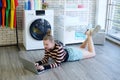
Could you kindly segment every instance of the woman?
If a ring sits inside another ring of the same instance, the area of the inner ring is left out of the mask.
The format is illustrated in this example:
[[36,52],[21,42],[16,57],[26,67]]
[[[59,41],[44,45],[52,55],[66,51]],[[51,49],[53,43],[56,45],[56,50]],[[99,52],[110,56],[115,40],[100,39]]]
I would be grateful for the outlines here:
[[[48,31],[48,34],[44,37],[43,41],[45,50],[45,54],[44,58],[40,61],[36,62],[35,64],[39,72],[44,70],[54,68],[58,66],[63,62],[72,61],[74,61],[87,58],[94,57],[96,55],[93,43],[92,36],[93,35],[100,29],[100,26],[96,26],[96,27],[93,31],[91,30],[86,31],[87,39],[83,42],[79,48],[75,47],[69,47],[63,48],[63,46],[55,42],[53,38],[50,34],[50,31]],[[48,59],[51,58],[54,60],[54,63],[49,64],[45,65],[44,64],[48,63]],[[85,49],[87,45],[88,49],[88,50]]]

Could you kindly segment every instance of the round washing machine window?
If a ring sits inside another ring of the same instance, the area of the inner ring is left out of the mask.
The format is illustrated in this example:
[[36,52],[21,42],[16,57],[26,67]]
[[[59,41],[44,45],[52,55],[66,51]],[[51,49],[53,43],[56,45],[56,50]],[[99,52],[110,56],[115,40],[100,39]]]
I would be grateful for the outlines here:
[[37,40],[43,40],[43,39],[46,34],[48,29],[52,30],[51,29],[51,26],[47,20],[43,19],[36,19],[35,22],[34,20],[30,26],[30,33],[33,38]]

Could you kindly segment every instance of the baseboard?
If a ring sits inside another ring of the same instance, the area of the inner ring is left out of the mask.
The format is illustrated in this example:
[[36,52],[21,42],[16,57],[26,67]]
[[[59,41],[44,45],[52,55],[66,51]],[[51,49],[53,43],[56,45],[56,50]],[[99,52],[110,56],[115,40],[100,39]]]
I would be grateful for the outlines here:
[[115,43],[119,45],[120,45],[120,40],[115,39],[109,36],[106,36],[106,39]]

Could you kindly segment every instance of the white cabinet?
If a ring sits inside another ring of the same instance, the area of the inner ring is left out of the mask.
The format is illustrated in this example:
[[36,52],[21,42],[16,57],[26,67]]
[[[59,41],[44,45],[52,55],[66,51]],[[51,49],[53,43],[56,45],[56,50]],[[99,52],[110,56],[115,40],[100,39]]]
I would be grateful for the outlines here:
[[83,35],[82,30],[83,28],[88,26],[89,15],[89,0],[88,1],[88,2],[83,0],[82,1],[81,3],[79,0],[75,1],[76,0],[72,1],[74,0],[59,0],[59,4],[58,4],[60,7],[61,14],[56,16],[55,17],[55,38],[60,41],[65,45],[65,44],[80,43],[84,41],[86,37],[87,36]]

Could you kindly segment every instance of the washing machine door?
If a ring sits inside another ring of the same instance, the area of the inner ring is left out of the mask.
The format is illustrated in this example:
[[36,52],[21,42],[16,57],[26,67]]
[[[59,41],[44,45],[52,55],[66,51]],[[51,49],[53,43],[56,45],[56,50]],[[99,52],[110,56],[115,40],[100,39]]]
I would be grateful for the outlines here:
[[29,30],[32,37],[36,40],[43,40],[43,39],[46,34],[48,29],[52,30],[51,29],[51,26],[47,20],[43,19],[36,19],[35,22],[34,20],[30,26],[30,29]]

